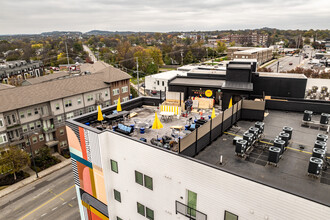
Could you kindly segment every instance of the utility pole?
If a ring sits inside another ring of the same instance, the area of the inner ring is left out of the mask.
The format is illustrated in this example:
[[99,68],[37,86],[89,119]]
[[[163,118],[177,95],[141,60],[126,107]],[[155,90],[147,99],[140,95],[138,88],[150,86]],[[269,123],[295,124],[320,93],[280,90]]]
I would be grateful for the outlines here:
[[183,65],[183,52],[182,48],[180,52],[181,56],[181,65]]
[[66,51],[67,59],[68,67],[71,74],[71,69],[69,65],[69,58],[68,53],[67,42],[65,40]]
[[139,72],[138,67],[139,69],[138,61],[138,57],[136,57],[137,73],[137,77],[138,87],[138,98],[140,94],[139,89],[140,85],[139,84]]
[[207,61],[208,59],[208,48],[206,48],[207,54]]
[[277,63],[277,74],[279,70],[279,60]]

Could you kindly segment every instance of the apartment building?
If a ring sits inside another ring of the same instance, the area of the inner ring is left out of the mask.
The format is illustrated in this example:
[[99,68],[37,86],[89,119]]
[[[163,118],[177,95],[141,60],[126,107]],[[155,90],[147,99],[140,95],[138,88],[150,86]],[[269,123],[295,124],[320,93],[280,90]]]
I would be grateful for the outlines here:
[[24,150],[27,146],[31,145],[33,151],[36,153],[40,147],[46,146],[50,147],[53,151],[61,152],[63,149],[67,149],[67,141],[65,127],[65,120],[96,110],[97,105],[106,106],[116,103],[120,96],[122,102],[129,100],[129,83],[130,75],[110,66],[103,70],[90,75],[86,75],[44,82],[10,89],[0,90],[0,130],[0,150],[4,150],[9,146],[21,146]]
[[229,41],[231,42],[235,41],[236,44],[239,44],[245,46],[256,46],[260,45],[262,46],[266,45],[266,44],[268,40],[268,35],[266,34],[260,34],[256,32],[252,32],[254,33],[244,34],[231,34],[229,37]]
[[245,47],[230,47],[227,49],[227,53],[228,59],[232,60],[235,59],[257,59],[259,65],[264,63],[272,59],[273,56],[271,48]]
[[0,64],[0,82],[3,83],[15,85],[19,84],[24,80],[22,79],[26,79],[30,77],[38,77],[43,75],[44,74],[43,63],[40,61],[35,61],[27,62],[24,60],[19,60],[15,61],[11,61],[5,62]]

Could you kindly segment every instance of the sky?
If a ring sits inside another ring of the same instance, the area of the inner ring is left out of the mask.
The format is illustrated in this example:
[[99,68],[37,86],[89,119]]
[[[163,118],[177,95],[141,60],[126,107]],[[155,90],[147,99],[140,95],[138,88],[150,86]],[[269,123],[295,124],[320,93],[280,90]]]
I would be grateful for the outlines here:
[[86,32],[92,30],[123,31],[142,31],[158,32],[181,31],[201,31],[251,29],[266,27],[282,29],[330,29],[330,0],[184,0],[66,0],[0,0],[0,35],[7,34],[36,34],[51,31],[77,31]]

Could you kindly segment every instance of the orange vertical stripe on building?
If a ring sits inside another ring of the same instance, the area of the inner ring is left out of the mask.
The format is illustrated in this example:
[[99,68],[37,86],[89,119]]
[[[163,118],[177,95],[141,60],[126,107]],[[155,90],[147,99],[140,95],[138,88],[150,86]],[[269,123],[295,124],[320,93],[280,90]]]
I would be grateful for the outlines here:
[[84,129],[81,127],[79,127],[79,131],[81,146],[82,151],[83,159],[87,160],[87,155],[86,146],[84,133]]

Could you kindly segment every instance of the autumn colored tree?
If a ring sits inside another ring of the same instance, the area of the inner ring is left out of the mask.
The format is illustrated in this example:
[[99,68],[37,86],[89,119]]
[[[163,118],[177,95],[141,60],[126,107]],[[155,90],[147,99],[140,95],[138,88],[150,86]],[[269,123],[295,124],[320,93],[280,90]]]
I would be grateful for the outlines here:
[[29,154],[17,147],[12,147],[2,156],[2,160],[1,163],[7,168],[7,172],[8,172],[14,175],[14,180],[16,180],[16,173],[18,172],[28,165],[30,165],[30,159]]

